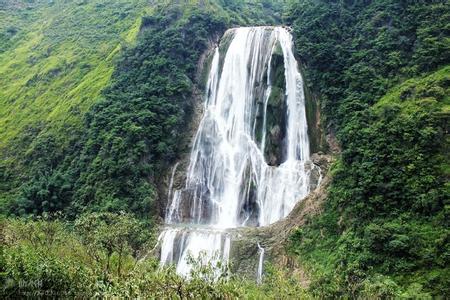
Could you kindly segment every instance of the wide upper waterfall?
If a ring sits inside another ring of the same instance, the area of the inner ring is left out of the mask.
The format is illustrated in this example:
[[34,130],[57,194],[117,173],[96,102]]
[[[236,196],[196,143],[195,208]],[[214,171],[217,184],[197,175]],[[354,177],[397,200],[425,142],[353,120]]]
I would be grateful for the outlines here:
[[303,86],[303,82],[293,51],[292,35],[283,27],[249,27],[228,30],[213,57],[207,84],[203,116],[194,140],[184,188],[170,191],[166,217],[167,227],[160,236],[161,248],[161,264],[175,263],[180,274],[188,275],[190,271],[188,256],[197,258],[201,252],[203,262],[228,262],[231,242],[227,229],[245,226],[266,226],[288,215],[296,203],[309,193],[309,176],[311,168]]

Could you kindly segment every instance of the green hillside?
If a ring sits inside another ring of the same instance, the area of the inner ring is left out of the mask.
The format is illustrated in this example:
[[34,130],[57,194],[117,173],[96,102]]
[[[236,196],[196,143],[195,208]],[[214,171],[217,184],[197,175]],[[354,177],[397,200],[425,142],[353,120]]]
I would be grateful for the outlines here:
[[2,47],[0,51],[0,127],[1,175],[11,182],[2,182],[0,197],[4,199],[16,194],[16,189],[23,181],[17,177],[27,178],[28,168],[22,165],[24,158],[31,149],[37,136],[49,134],[61,149],[65,149],[72,132],[81,126],[83,116],[99,98],[101,90],[106,86],[113,71],[114,61],[123,46],[132,43],[136,38],[140,24],[140,15],[148,8],[143,1],[12,1],[0,8],[0,35]]
[[448,126],[449,114],[450,50],[449,29],[450,11],[448,5],[438,2],[432,4],[385,0],[349,3],[322,1],[302,1],[290,6],[291,18],[296,35],[298,52],[308,66],[306,77],[313,89],[321,95],[322,108],[340,143],[341,152],[332,170],[332,181],[322,215],[310,220],[308,225],[300,228],[292,239],[292,248],[313,273],[312,289],[317,296],[338,297],[421,297],[448,295],[449,277],[448,260],[449,238],[448,214],[449,202],[449,147]]
[[[52,291],[57,296],[184,299],[201,298],[209,299],[388,298],[448,298],[450,282],[450,156],[449,122],[450,116],[450,7],[446,1],[214,0],[75,0],[42,0],[0,1],[0,224],[1,232],[0,277],[3,295],[14,298],[38,291]],[[336,152],[326,154],[336,160],[328,174],[323,174],[330,183],[318,214],[302,216],[302,227],[292,229],[294,233],[286,243],[289,268],[281,268],[268,262],[264,265],[265,277],[261,284],[228,273],[216,279],[212,266],[195,268],[191,281],[177,275],[173,267],[160,269],[155,253],[158,227],[166,192],[160,188],[174,164],[189,152],[189,129],[194,113],[194,95],[204,88],[198,64],[200,58],[229,27],[282,24],[289,26],[295,42],[295,53],[302,67],[306,86],[320,108],[319,132],[325,132]]]
[[[449,92],[450,67],[445,67],[424,77],[411,79],[395,87],[367,111],[365,123],[358,133],[353,131],[352,143],[342,155],[342,159],[333,168],[334,181],[330,189],[330,195],[322,214],[303,228],[299,228],[292,238],[292,250],[300,256],[303,262],[314,274],[314,287],[316,294],[329,296],[358,294],[367,297],[375,295],[382,297],[409,297],[416,295],[427,297],[448,294],[448,235],[448,202],[449,184],[445,179],[450,177],[448,163],[449,143],[448,136],[443,138],[441,129],[447,126],[450,105]],[[371,191],[371,196],[365,196],[366,201],[359,202],[355,196],[349,198],[348,193],[357,193],[360,184]],[[350,151],[357,151],[361,158],[361,165],[348,162]],[[398,182],[400,186],[389,187],[389,182]],[[356,129],[359,124],[352,124],[352,130]],[[356,183],[352,176],[358,176]]]
[[0,112],[2,129],[0,138],[4,147],[22,131],[26,128],[36,126],[40,121],[51,127],[62,127],[61,122],[66,126],[79,122],[80,118],[98,98],[99,93],[108,81],[113,69],[112,60],[120,49],[121,45],[133,42],[139,29],[140,16],[145,8],[144,1],[85,1],[55,2],[41,1],[34,4],[21,4],[18,0],[17,7],[11,10],[0,10],[2,22],[0,29],[2,33],[2,46],[0,60],[0,77],[3,88],[0,95],[2,111]]

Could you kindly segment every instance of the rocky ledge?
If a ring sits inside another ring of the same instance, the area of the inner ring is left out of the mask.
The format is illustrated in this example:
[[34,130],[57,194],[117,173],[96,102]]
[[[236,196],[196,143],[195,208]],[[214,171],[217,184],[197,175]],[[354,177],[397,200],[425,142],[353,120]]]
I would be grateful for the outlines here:
[[287,250],[288,243],[288,239],[297,228],[304,225],[308,216],[318,214],[327,195],[326,190],[330,180],[328,171],[333,160],[332,156],[321,154],[313,154],[311,160],[315,165],[320,167],[321,173],[326,175],[322,179],[319,186],[313,190],[308,196],[298,203],[287,217],[273,224],[263,227],[248,227],[229,230],[232,237],[232,243],[230,257],[232,273],[236,273],[248,278],[255,278],[258,268],[259,257],[258,244],[265,249],[264,261],[283,268],[291,270],[306,287],[308,284],[307,276],[295,258],[290,255]]

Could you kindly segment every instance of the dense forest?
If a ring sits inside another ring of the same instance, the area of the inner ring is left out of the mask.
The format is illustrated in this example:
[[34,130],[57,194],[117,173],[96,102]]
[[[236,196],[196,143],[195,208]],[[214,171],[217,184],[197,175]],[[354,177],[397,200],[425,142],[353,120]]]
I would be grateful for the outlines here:
[[[138,0],[102,1],[17,1],[0,1],[0,191],[1,237],[0,274],[4,297],[15,297],[27,295],[169,298],[338,298],[448,297],[450,293],[449,167],[450,5],[445,1],[225,0],[144,1]],[[211,267],[198,266],[189,280],[178,275],[172,267],[160,269],[154,253],[164,194],[162,182],[172,166],[191,147],[188,129],[194,114],[194,93],[205,88],[199,62],[203,54],[215,44],[228,27],[282,25],[290,26],[308,90],[320,105],[322,131],[340,150],[320,149],[334,157],[326,199],[319,214],[309,216],[305,225],[295,229],[288,242],[288,251],[308,277],[308,284],[299,281],[294,272],[266,263],[266,274],[261,284],[226,273],[217,280]]]
[[308,67],[306,79],[320,95],[328,125],[335,131],[342,149],[338,161],[332,169],[333,179],[323,213],[309,222],[308,226],[299,229],[293,238],[293,251],[306,259],[317,275],[314,294],[335,297],[349,295],[356,298],[363,291],[383,297],[406,295],[421,297],[449,294],[448,252],[450,248],[448,214],[449,187],[448,148],[449,61],[450,55],[448,26],[450,15],[448,3],[442,2],[426,3],[412,3],[408,1],[371,1],[347,3],[327,1],[303,1],[289,8],[289,19],[297,36],[297,53]]

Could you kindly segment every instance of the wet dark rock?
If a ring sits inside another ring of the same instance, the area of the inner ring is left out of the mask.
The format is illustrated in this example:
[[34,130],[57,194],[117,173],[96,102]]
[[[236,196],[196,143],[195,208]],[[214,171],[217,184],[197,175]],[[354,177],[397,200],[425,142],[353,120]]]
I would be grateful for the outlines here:
[[288,253],[288,248],[289,238],[297,228],[303,226],[309,216],[320,213],[323,203],[327,196],[327,190],[330,180],[328,172],[330,166],[333,161],[333,157],[329,155],[319,154],[312,154],[311,161],[312,170],[319,170],[320,165],[320,172],[324,175],[318,188],[311,182],[311,193],[297,204],[289,215],[285,218],[269,226],[252,228],[246,227],[229,230],[232,238],[230,254],[231,267],[232,271],[244,277],[254,279],[256,275],[259,260],[258,243],[265,249],[264,261],[268,262],[281,268],[290,270],[291,273],[295,274],[305,287],[310,283],[306,274],[297,258]]
[[269,165],[273,166],[277,166],[284,162],[286,149],[284,141],[286,136],[287,127],[287,106],[285,100],[285,93],[284,88],[285,86],[284,61],[282,53],[275,51],[272,57],[271,65],[272,71],[270,80],[272,84],[272,90],[267,103],[266,120],[266,136],[267,136],[264,156]]

